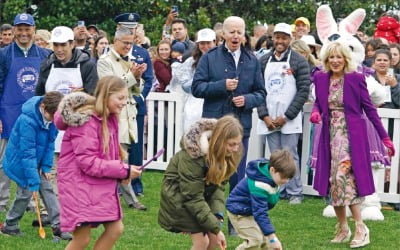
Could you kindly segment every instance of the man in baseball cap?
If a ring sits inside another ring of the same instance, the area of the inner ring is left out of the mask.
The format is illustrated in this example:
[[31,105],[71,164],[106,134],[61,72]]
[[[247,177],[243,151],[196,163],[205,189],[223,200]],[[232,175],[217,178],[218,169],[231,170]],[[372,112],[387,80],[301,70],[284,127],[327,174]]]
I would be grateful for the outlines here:
[[294,23],[295,24],[296,36],[296,40],[301,38],[304,35],[308,35],[310,31],[310,22],[307,18],[303,17],[300,17],[296,19]]
[[[273,39],[274,49],[259,59],[261,66],[261,71],[264,72],[264,79],[268,97],[264,103],[257,108],[259,116],[263,121],[261,128],[267,135],[267,141],[269,148],[272,152],[279,149],[287,148],[291,153],[295,161],[297,166],[299,166],[299,156],[297,150],[297,146],[300,135],[302,131],[302,117],[301,112],[304,104],[308,97],[310,83],[309,68],[308,63],[304,57],[291,49],[290,45],[292,38],[292,34],[291,25],[284,23],[279,23],[275,25]],[[295,177],[282,187],[281,197],[289,199],[289,204],[295,205],[301,203],[303,199],[302,186],[299,168]]]
[[52,30],[50,42],[53,42],[53,53],[44,61],[42,63],[38,85],[36,89],[36,95],[43,95],[50,91],[58,91],[64,94],[67,94],[73,91],[80,90],[90,94],[93,94],[98,78],[96,64],[90,60],[90,54],[83,50],[75,48],[74,41],[74,33],[71,28],[64,26],[57,26]]
[[[0,74],[0,86],[2,86],[2,91],[0,91],[0,182],[0,211],[5,213],[10,193],[10,180],[4,173],[1,164],[10,133],[18,117],[22,111],[22,104],[34,95],[34,91],[38,81],[41,61],[47,57],[50,51],[39,47],[34,44],[35,24],[33,17],[30,14],[24,13],[16,15],[13,23],[14,41],[0,50],[0,63],[1,67]],[[18,232],[17,220],[9,220],[8,216],[6,222],[1,231],[6,234],[14,234]],[[13,218],[17,218],[21,216],[17,210],[11,212]]]

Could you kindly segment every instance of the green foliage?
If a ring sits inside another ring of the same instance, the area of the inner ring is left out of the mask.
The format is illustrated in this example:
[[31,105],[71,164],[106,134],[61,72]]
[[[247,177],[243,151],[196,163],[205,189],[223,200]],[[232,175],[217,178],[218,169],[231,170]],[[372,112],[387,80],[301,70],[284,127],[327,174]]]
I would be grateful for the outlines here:
[[245,19],[248,31],[251,32],[253,26],[258,21],[269,24],[281,22],[292,23],[297,17],[304,16],[310,20],[313,28],[315,28],[315,14],[319,4],[330,4],[335,18],[345,17],[357,8],[365,8],[367,16],[361,28],[372,34],[379,16],[384,12],[391,9],[399,9],[400,1],[382,0],[372,0],[358,1],[336,0],[323,1],[309,0],[218,0],[214,1],[204,0],[116,0],[112,1],[106,0],[40,0],[36,1],[20,0],[8,0],[3,4],[0,22],[11,22],[16,14],[24,11],[28,1],[39,6],[36,15],[37,27],[51,30],[54,26],[61,25],[72,26],[78,20],[85,20],[87,24],[96,24],[112,36],[116,27],[112,18],[121,13],[134,11],[140,14],[142,18],[141,22],[145,24],[146,34],[154,44],[160,40],[162,27],[172,5],[178,5],[180,17],[185,18],[188,23],[190,34],[193,37],[195,31],[207,27],[211,28],[217,22],[222,22],[227,16],[234,15],[240,16]]

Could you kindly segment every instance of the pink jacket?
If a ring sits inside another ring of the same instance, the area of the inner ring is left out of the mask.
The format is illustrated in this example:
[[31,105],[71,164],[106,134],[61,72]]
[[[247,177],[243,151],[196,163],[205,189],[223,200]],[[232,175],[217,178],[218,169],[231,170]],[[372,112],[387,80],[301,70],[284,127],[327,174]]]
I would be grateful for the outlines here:
[[61,231],[68,232],[74,231],[77,226],[84,222],[100,222],[115,221],[122,218],[122,213],[117,188],[118,180],[128,178],[129,166],[119,159],[118,122],[117,117],[113,115],[108,119],[108,127],[110,135],[109,152],[106,154],[102,153],[101,124],[101,119],[95,115],[85,114],[78,122],[84,124],[74,124],[77,112],[73,118],[67,107],[63,108],[61,114],[57,112],[55,115],[55,123],[58,128],[66,130],[63,138],[59,160],[57,166],[57,184],[59,192],[60,208],[60,217]]

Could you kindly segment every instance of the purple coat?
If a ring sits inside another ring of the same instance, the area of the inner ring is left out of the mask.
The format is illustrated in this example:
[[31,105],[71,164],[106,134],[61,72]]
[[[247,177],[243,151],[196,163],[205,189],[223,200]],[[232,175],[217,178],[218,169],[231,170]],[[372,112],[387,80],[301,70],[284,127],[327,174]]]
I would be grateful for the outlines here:
[[[377,113],[377,111],[370,99],[365,80],[365,76],[356,72],[345,74],[344,79],[343,101],[348,133],[352,166],[358,191],[358,195],[362,197],[374,193],[375,189],[372,174],[370,152],[368,141],[365,118],[363,116],[363,111],[375,128],[380,138],[382,139],[388,136]],[[318,147],[318,156],[314,184],[314,189],[318,191],[320,195],[325,196],[329,193],[329,182],[331,162],[330,147],[330,116],[328,104],[328,100],[330,80],[330,74],[325,72],[317,72],[314,79],[316,98],[313,108],[313,112],[316,111],[320,112],[322,119],[322,130],[320,140]]]
[[127,178],[129,166],[121,161],[119,155],[118,126],[118,120],[116,116],[112,115],[108,120],[108,127],[110,135],[109,150],[107,154],[102,153],[101,122],[101,118],[94,115],[88,118],[89,120],[79,126],[65,126],[66,119],[57,112],[55,116],[55,124],[60,129],[66,129],[62,142],[60,157],[57,166],[57,184],[59,192],[60,208],[60,217],[61,231],[68,232],[74,231],[79,223],[86,222],[96,222],[115,221],[122,218],[122,212],[117,188],[118,180]]

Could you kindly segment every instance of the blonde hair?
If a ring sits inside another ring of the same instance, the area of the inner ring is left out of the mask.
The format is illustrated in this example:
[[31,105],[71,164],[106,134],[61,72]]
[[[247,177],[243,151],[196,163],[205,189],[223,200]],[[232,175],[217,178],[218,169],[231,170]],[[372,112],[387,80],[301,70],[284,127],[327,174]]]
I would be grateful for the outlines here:
[[[112,94],[128,88],[127,84],[120,78],[115,76],[105,76],[98,81],[94,94],[96,98],[96,103],[95,101],[94,109],[97,115],[101,117],[102,129],[102,136],[103,152],[107,153],[109,149],[109,142],[110,136],[107,123],[108,123],[108,119],[110,115],[110,112],[108,108],[108,104],[109,96]],[[120,145],[120,155],[121,159],[126,159],[126,154],[125,149],[124,151]]]
[[352,57],[351,52],[349,47],[338,42],[331,42],[326,48],[323,53],[321,58],[324,68],[326,72],[332,71],[328,62],[330,56],[334,54],[338,54],[343,56],[345,60],[344,72],[347,73],[355,71],[357,67],[352,59]]
[[291,44],[291,46],[290,47],[295,51],[301,54],[304,53],[307,55],[305,56],[308,62],[315,66],[319,63],[318,62],[312,54],[312,53],[309,47],[304,41],[300,40],[294,40]]
[[225,180],[226,180],[236,171],[242,157],[243,147],[241,143],[238,151],[228,155],[226,151],[227,149],[227,142],[228,140],[243,136],[243,129],[240,123],[237,119],[232,116],[228,115],[223,117],[218,120],[212,133],[211,137],[209,141],[209,148],[208,152],[206,156],[206,161],[208,165],[209,169],[205,178],[206,183],[210,183],[214,184],[219,185]]

